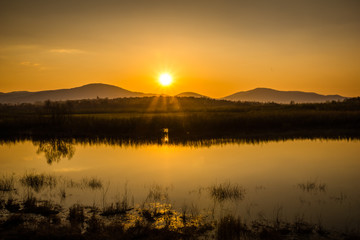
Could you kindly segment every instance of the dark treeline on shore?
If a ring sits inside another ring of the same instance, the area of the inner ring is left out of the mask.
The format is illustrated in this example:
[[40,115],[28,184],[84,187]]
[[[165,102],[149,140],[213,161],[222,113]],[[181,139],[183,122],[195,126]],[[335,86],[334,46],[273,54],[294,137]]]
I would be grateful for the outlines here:
[[106,113],[146,113],[201,112],[237,112],[285,110],[316,110],[353,111],[360,111],[360,97],[356,98],[350,98],[343,101],[336,101],[321,103],[300,103],[280,104],[272,102],[268,103],[252,102],[239,102],[207,98],[181,97],[175,97],[160,96],[156,97],[143,97],[125,98],[109,99],[105,98],[61,101],[57,102],[47,101],[33,104],[29,103],[15,104],[0,104],[0,116],[19,114],[37,114],[62,113],[83,114]]
[[54,137],[95,138],[108,137],[137,140],[142,139],[157,141],[163,137],[165,128],[169,132],[170,140],[176,142],[191,140],[219,138],[290,138],[303,137],[358,138],[360,134],[360,98],[348,99],[344,101],[313,104],[282,104],[268,103],[234,102],[202,98],[148,97],[144,98],[101,99],[58,102],[48,102],[38,104],[0,105],[0,130],[2,138],[15,137]]

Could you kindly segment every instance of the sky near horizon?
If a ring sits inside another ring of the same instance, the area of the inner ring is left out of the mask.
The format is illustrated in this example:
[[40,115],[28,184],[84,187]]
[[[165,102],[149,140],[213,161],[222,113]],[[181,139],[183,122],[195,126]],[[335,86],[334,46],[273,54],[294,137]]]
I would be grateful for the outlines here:
[[[217,0],[184,0],[178,1],[156,0],[131,0],[127,1],[113,0],[96,1],[92,0],[1,0],[0,5],[0,93],[23,90],[34,91],[75,87],[91,83],[103,83],[115,85],[132,91],[175,94],[185,91],[191,91],[214,97],[222,97],[238,91],[243,91],[259,87],[266,87],[281,90],[296,90],[317,92],[323,94],[339,94],[351,97],[360,95],[360,0]],[[173,75],[174,83],[165,89],[159,86],[157,79],[162,72],[168,72]]]

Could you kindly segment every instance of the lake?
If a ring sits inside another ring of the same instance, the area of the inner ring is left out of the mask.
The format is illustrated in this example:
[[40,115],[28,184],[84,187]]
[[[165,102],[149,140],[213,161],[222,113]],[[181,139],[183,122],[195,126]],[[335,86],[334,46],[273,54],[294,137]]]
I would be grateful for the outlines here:
[[[148,201],[171,204],[176,209],[187,209],[216,217],[231,213],[239,216],[246,222],[257,219],[293,221],[299,219],[316,224],[322,224],[328,228],[343,230],[360,229],[360,140],[293,140],[260,142],[230,141],[218,141],[177,145],[168,143],[168,139],[164,139],[163,144],[122,144],[98,142],[78,142],[74,140],[63,141],[59,139],[54,140],[3,142],[0,146],[0,176],[14,179],[16,192],[12,196],[20,199],[29,194],[29,187],[21,180],[26,176],[40,174],[56,177],[57,182],[54,186],[46,187],[32,191],[38,198],[50,200],[67,207],[77,203],[102,207],[126,197],[130,205],[136,206]],[[235,189],[238,194],[220,197],[215,192],[221,188]]]

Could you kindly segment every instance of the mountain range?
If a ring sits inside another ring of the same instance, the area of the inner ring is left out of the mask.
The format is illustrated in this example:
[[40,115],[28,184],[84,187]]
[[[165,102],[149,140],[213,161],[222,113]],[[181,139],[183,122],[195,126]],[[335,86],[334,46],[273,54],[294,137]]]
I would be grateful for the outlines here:
[[63,89],[42,91],[34,92],[20,91],[0,94],[0,103],[31,103],[40,102],[48,100],[54,101],[77,100],[84,99],[107,98],[139,97],[152,96],[155,94],[148,94],[137,92],[132,92],[116,86],[104,84],[95,83],[68,89]]
[[[22,103],[31,103],[40,102],[48,100],[54,101],[77,100],[84,99],[107,98],[111,99],[113,98],[142,97],[155,96],[158,94],[152,94],[137,92],[133,92],[116,86],[98,83],[94,83],[75,88],[41,91],[36,92],[20,91],[5,93],[0,93],[0,103],[7,103],[11,104]],[[340,101],[347,98],[339,95],[322,95],[310,92],[292,91],[280,91],[267,88],[257,88],[252,90],[239,92],[233,94],[222,98],[222,100],[235,101],[267,102],[286,103],[294,102],[299,103],[310,103],[332,101]],[[192,92],[184,92],[174,96],[179,97],[209,98],[206,96]]]
[[341,101],[347,98],[339,95],[322,95],[315,93],[311,92],[291,91],[280,91],[272,89],[266,88],[257,88],[252,90],[239,92],[232,94],[221,99],[232,101],[237,101],[260,102],[265,102],[288,103],[292,102],[297,103],[317,103],[331,101]]
[[176,97],[187,97],[202,98],[210,98],[204,95],[199,94],[194,92],[184,92],[176,95],[174,96]]

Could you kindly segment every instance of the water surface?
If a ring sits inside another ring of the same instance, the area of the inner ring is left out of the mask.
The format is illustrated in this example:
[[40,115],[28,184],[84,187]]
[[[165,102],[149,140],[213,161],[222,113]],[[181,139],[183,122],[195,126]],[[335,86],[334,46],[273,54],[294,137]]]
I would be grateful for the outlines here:
[[[134,204],[140,204],[146,200],[150,192],[155,190],[161,194],[159,201],[165,201],[180,209],[185,206],[195,208],[200,212],[213,212],[220,215],[235,213],[247,221],[260,218],[272,219],[279,218],[289,221],[299,218],[315,223],[320,222],[326,226],[343,229],[350,228],[359,229],[360,221],[360,142],[356,140],[295,140],[264,142],[253,144],[241,142],[214,144],[203,147],[163,144],[134,145],[88,144],[56,139],[43,141],[22,141],[14,143],[3,143],[0,147],[0,174],[8,176],[12,174],[18,179],[28,173],[44,173],[53,175],[62,179],[63,183],[57,185],[68,193],[65,200],[60,197],[56,188],[39,193],[39,197],[50,199],[68,206],[74,203],[101,205],[115,201],[126,193]],[[211,197],[210,188],[221,185],[240,186],[244,191],[244,198],[219,201]],[[102,181],[103,189],[95,189],[73,188],[64,182],[69,181],[80,182],[92,178]],[[26,187],[18,185],[17,196],[26,195]]]

